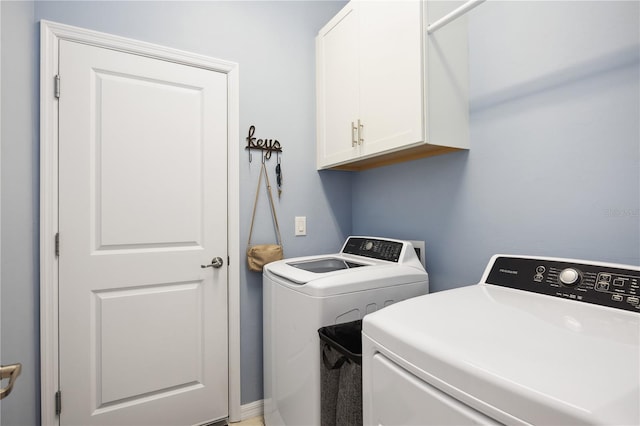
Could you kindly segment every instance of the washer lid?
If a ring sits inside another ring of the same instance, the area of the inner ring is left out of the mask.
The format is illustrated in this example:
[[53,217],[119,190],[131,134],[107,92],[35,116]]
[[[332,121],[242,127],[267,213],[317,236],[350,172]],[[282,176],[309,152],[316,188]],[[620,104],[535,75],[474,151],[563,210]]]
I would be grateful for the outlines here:
[[309,260],[297,260],[285,262],[290,266],[306,271],[314,273],[323,273],[336,271],[366,266],[369,266],[364,263],[351,261],[346,259],[334,257],[325,257]]
[[403,301],[366,316],[363,322],[363,334],[371,339],[414,374],[471,406],[501,422],[516,423],[520,420],[532,424],[640,424],[640,349],[640,315],[634,313],[485,284],[478,284]]
[[[342,275],[346,275],[348,280],[356,270],[360,273],[372,267],[382,265],[391,265],[386,262],[371,259],[359,258],[354,256],[338,254],[333,254],[329,255],[310,256],[280,260],[265,265],[263,270],[266,275],[275,275],[289,282],[299,285],[306,285],[311,282],[322,279],[334,279]],[[362,266],[356,268],[349,268],[348,264],[357,264]]]

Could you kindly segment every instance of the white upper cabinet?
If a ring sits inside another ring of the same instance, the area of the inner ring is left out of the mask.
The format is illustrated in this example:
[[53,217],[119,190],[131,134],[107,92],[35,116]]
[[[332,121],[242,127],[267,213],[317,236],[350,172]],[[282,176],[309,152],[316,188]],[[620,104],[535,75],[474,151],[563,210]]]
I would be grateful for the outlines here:
[[457,149],[468,149],[468,78],[466,18],[460,18],[430,35],[426,31],[427,24],[438,19],[458,6],[459,2],[383,1],[354,1],[347,4],[319,33],[316,40],[317,66],[317,169],[335,168],[345,170],[359,170],[447,152]]

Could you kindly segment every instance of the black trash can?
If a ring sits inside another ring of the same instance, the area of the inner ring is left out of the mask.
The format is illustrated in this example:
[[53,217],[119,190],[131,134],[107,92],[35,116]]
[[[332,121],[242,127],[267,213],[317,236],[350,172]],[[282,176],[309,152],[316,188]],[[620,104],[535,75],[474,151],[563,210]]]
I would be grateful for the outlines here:
[[362,418],[362,342],[361,336],[362,320],[352,322],[323,327],[318,330],[320,340],[321,426],[359,426],[363,425]]

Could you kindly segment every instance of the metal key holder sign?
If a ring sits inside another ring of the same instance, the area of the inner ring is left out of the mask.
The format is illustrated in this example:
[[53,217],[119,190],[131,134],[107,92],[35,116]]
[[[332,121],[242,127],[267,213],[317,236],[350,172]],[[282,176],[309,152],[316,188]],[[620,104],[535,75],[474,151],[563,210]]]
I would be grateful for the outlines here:
[[252,159],[251,154],[251,150],[259,150],[263,151],[264,159],[269,160],[271,156],[274,151],[278,153],[282,152],[282,148],[280,142],[275,139],[259,139],[253,136],[255,133],[255,126],[251,125],[249,129],[248,136],[246,139],[247,143],[245,149],[249,150],[249,161],[251,162]]
[[278,191],[278,197],[280,198],[282,191],[282,169],[280,155],[282,152],[282,147],[280,143],[277,139],[263,139],[254,137],[255,131],[256,129],[254,125],[251,125],[246,139],[247,143],[245,149],[248,150],[249,156],[249,163],[252,163],[252,157],[251,150],[260,150],[262,155],[262,163],[264,164],[266,160],[270,159],[273,152],[276,152],[277,156],[276,175],[276,179]]

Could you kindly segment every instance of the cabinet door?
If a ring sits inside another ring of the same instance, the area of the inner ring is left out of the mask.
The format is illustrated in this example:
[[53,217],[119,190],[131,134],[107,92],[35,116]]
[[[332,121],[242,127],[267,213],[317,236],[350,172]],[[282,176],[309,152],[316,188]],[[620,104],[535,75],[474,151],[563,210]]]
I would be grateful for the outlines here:
[[359,115],[358,62],[358,3],[351,2],[320,31],[316,41],[317,63],[317,124],[318,128],[317,155],[317,167],[320,169],[346,162],[358,156],[358,145],[352,143],[352,138],[357,138],[352,131],[352,122],[357,124]]
[[424,140],[423,115],[422,10],[422,2],[417,0],[408,1],[367,1],[359,3],[360,23],[360,115],[363,125],[361,136],[364,140],[362,144],[362,156],[368,156],[420,143]]

